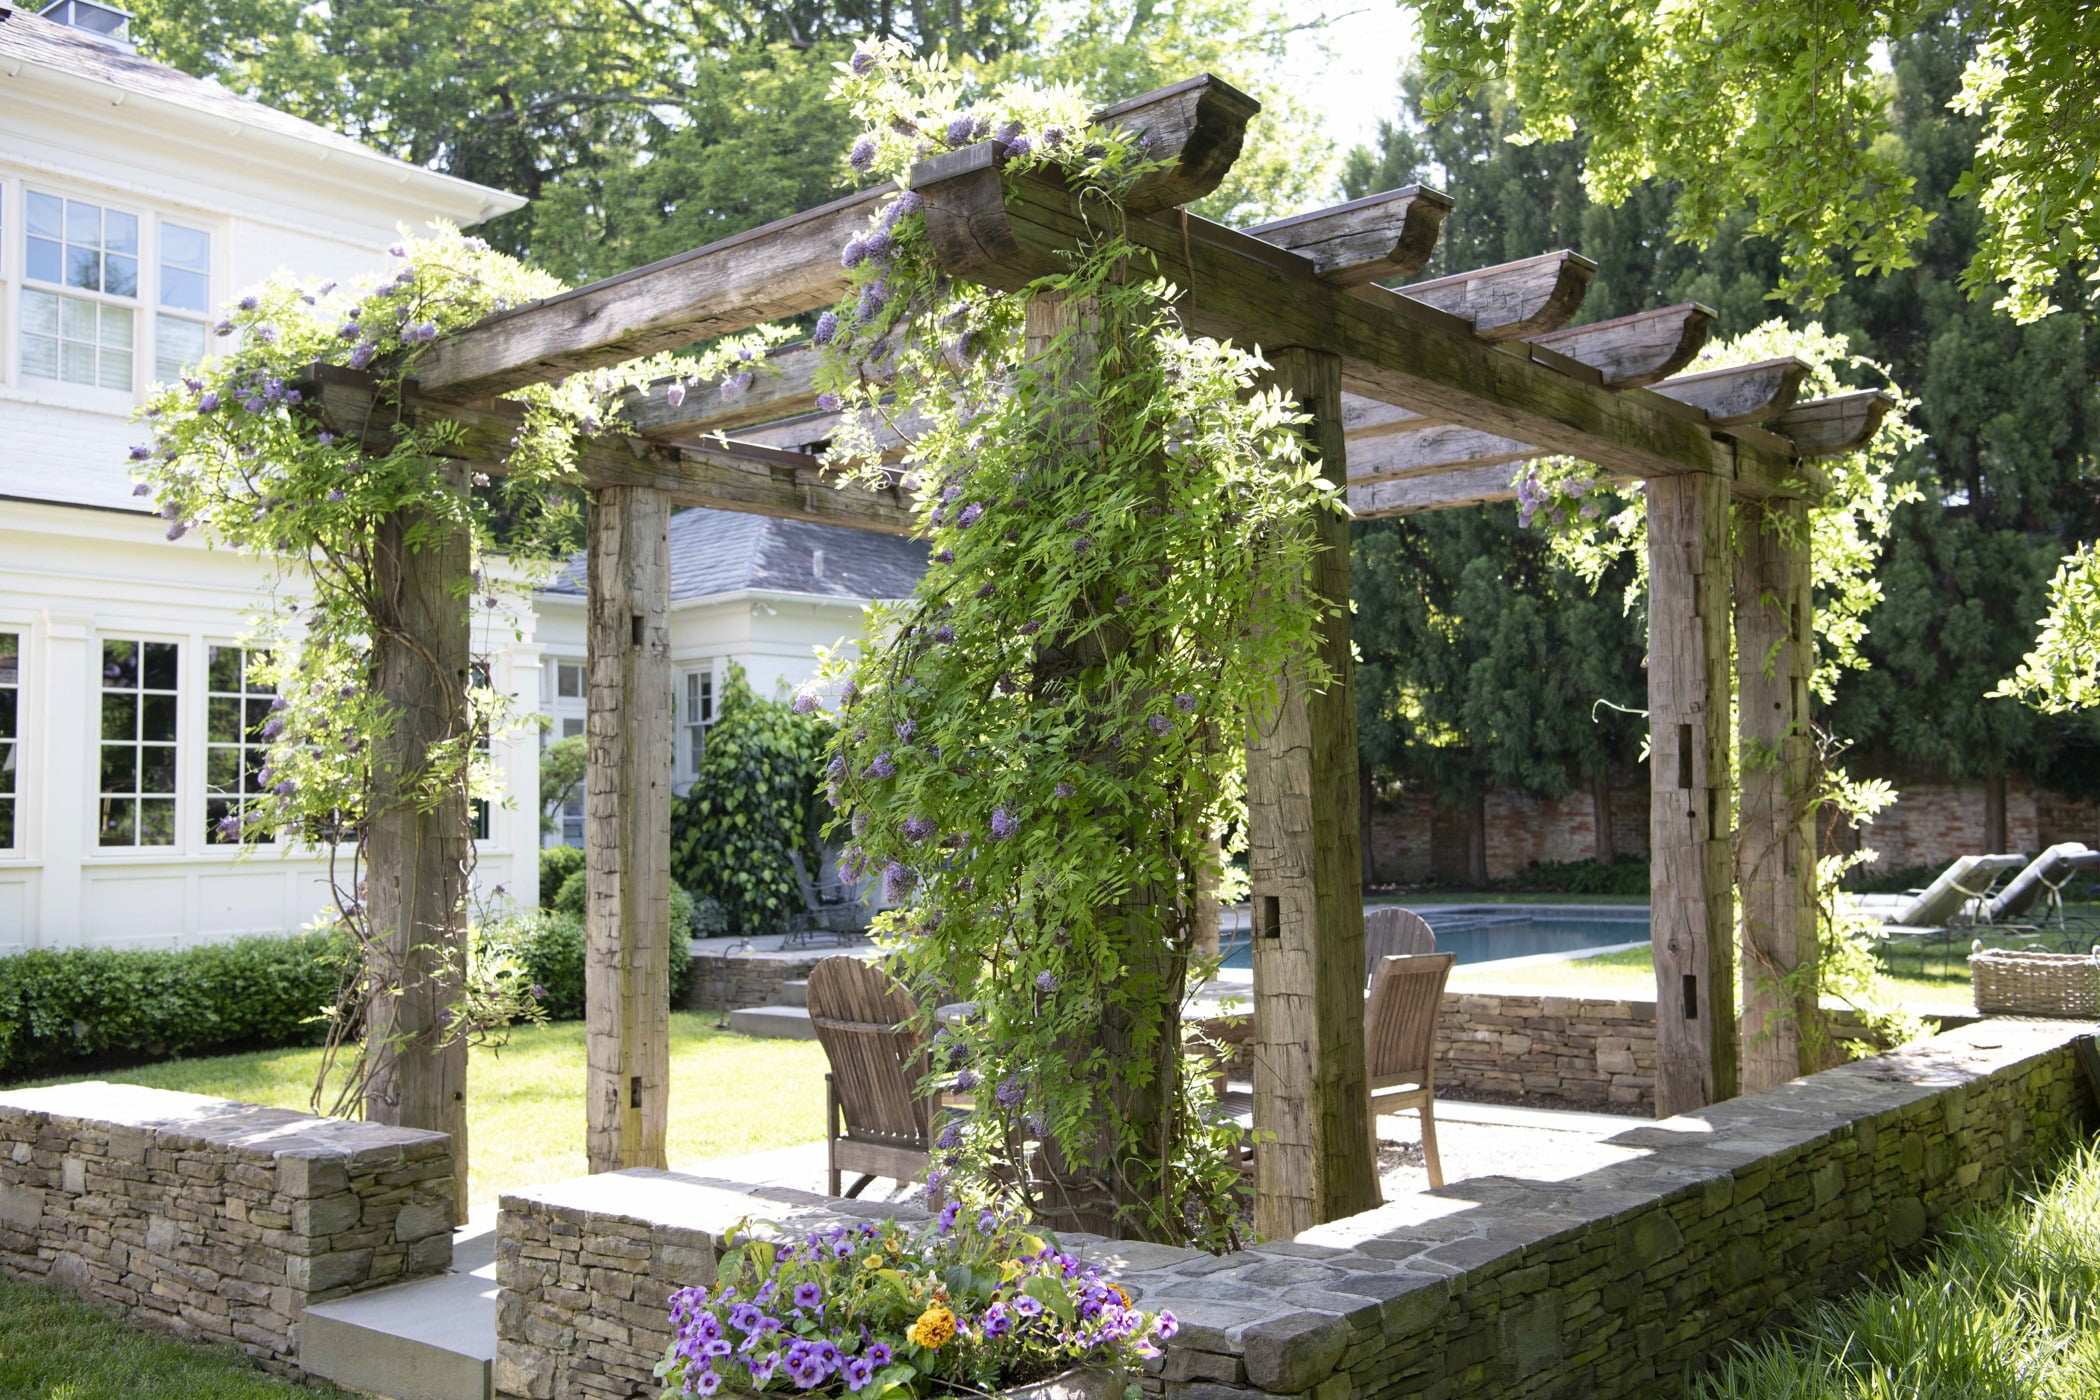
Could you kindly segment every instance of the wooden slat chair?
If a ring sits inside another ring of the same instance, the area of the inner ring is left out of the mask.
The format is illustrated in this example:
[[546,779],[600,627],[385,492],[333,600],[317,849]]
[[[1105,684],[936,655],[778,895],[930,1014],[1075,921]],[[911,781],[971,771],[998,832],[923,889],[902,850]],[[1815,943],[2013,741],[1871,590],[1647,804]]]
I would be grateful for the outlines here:
[[804,908],[789,915],[783,947],[806,946],[819,936],[827,936],[840,943],[861,937],[870,922],[868,909],[855,887],[841,880],[820,887],[813,881],[800,851],[791,850],[790,860]]
[[911,997],[886,973],[862,959],[841,955],[822,959],[811,971],[806,992],[810,1019],[828,1059],[826,1122],[830,1195],[839,1196],[844,1172],[860,1173],[860,1179],[843,1195],[855,1198],[877,1175],[908,1183],[925,1177],[938,1125],[935,1105],[920,1095],[919,1086],[929,1069],[926,1039],[908,1025],[917,1010]]
[[1441,999],[1456,954],[1446,952],[1387,956],[1378,963],[1366,1001],[1364,1026],[1367,1080],[1371,1103],[1370,1122],[1374,1159],[1376,1150],[1376,1119],[1379,1114],[1416,1110],[1420,1115],[1426,1168],[1431,1187],[1441,1187],[1443,1179],[1434,1126],[1434,1046]]
[[1432,953],[1436,951],[1435,934],[1426,920],[1412,910],[1390,905],[1369,908],[1365,912],[1366,980],[1373,975],[1384,957]]

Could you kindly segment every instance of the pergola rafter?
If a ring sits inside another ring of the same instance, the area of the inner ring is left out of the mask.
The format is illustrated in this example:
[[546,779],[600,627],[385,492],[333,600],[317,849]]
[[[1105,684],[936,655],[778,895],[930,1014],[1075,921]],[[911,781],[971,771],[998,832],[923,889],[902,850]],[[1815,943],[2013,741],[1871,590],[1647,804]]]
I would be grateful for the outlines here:
[[[1652,787],[1660,1111],[1675,1113],[1736,1092],[1732,899],[1727,857],[1731,498],[1797,517],[1818,487],[1807,457],[1858,442],[1884,411],[1870,395],[1794,404],[1803,368],[1790,360],[1686,374],[1713,314],[1692,304],[1571,328],[1595,264],[1566,250],[1391,290],[1376,284],[1426,264],[1451,201],[1419,185],[1239,232],[1185,213],[1229,171],[1256,104],[1207,76],[1104,110],[1100,118],[1144,131],[1164,164],[1125,203],[1125,232],[1173,284],[1189,331],[1260,347],[1315,418],[1310,440],[1365,515],[1500,499],[1523,459],[1567,454],[1650,486]],[[622,970],[655,965],[663,933],[653,881],[637,879],[612,848],[644,836],[596,795],[627,782],[668,782],[669,754],[636,751],[616,717],[664,705],[655,665],[614,661],[623,648],[655,648],[654,523],[668,503],[691,503],[902,533],[913,527],[902,488],[833,487],[811,453],[837,426],[814,409],[816,350],[778,349],[742,394],[656,386],[629,399],[638,437],[588,445],[582,480],[622,524],[593,530],[590,850],[592,1167],[661,1163],[661,1078],[633,999],[664,994]],[[1278,1132],[1260,1174],[1263,1225],[1284,1232],[1361,1205],[1371,1169],[1363,1137],[1331,1126],[1364,1120],[1360,979],[1331,972],[1362,936],[1354,847],[1356,780],[1343,640],[1342,686],[1291,714],[1284,739],[1253,740],[1257,1001],[1256,1059],[1304,1067],[1289,1083],[1270,1074],[1257,1084],[1256,1126]],[[830,305],[848,290],[837,251],[895,191],[888,185],[488,319],[428,348],[403,410],[467,423],[461,454],[499,458],[511,414],[491,396]],[[1091,232],[1083,200],[1054,170],[1007,170],[1002,146],[990,141],[929,159],[912,173],[933,248],[949,275],[1012,291],[1052,272]],[[1745,573],[1786,621],[1762,630],[1782,675],[1797,675],[1808,643],[1804,560],[1775,548]],[[1760,917],[1800,921],[1813,859],[1783,862],[1787,884],[1759,894]],[[1800,841],[1784,800],[1745,791],[1744,818],[1771,826],[1767,849]],[[321,377],[324,412],[355,416],[371,387],[337,371]],[[1347,567],[1322,567],[1309,592],[1346,613]],[[1781,1043],[1759,1059],[1766,1073],[1797,1059],[1785,1017],[1762,1016]],[[1771,741],[1795,755],[1806,740],[1804,709]],[[1782,951],[1802,943],[1795,925],[1759,944]]]

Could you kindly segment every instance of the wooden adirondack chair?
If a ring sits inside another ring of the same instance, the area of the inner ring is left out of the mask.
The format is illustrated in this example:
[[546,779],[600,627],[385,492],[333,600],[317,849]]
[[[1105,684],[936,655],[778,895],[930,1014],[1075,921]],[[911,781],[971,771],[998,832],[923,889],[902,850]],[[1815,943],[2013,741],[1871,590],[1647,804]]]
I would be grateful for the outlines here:
[[912,999],[885,971],[861,959],[841,955],[823,959],[811,970],[806,994],[810,1019],[828,1059],[826,1125],[830,1195],[841,1195],[842,1175],[850,1170],[861,1177],[844,1195],[855,1198],[877,1175],[906,1183],[924,1178],[940,1122],[940,1105],[920,1095],[919,1086],[929,1067],[925,1038],[907,1025],[917,1010]]
[[1400,906],[1369,907],[1365,912],[1366,945],[1366,978],[1373,976],[1383,957],[1432,953],[1436,951],[1436,939],[1431,926],[1418,914]]
[[1434,1045],[1442,994],[1455,957],[1454,953],[1427,953],[1384,957],[1376,968],[1366,1001],[1365,1018],[1366,1071],[1371,1103],[1370,1124],[1375,1158],[1377,1115],[1412,1110],[1419,1112],[1428,1179],[1433,1188],[1444,1184],[1434,1127]]

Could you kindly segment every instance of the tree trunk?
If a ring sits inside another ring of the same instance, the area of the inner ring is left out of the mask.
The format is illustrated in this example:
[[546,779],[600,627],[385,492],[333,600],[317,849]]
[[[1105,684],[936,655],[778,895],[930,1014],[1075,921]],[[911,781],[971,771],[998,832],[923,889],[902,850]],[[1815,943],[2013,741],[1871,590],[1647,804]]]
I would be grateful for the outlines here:
[[588,647],[586,849],[587,1158],[592,1173],[637,1166],[664,1168],[668,1093],[669,957],[687,950],[669,931],[670,809],[672,770],[669,646],[668,502],[651,488],[609,487],[597,491],[591,512],[588,560]]
[[1590,784],[1594,829],[1593,854],[1596,861],[1607,866],[1613,864],[1617,857],[1611,796],[1611,775],[1608,764],[1590,773]]
[[[374,744],[372,805],[368,818],[366,891],[367,1069],[363,1111],[371,1121],[448,1133],[452,1138],[455,1224],[465,1221],[468,1196],[467,1044],[451,1027],[452,1010],[460,995],[467,956],[465,906],[471,848],[470,808],[464,788],[456,784],[432,804],[419,796],[433,747],[464,742],[472,728],[467,699],[471,663],[467,601],[472,550],[467,532],[421,511],[401,511],[381,521],[374,542],[376,609],[372,672],[390,721]],[[462,462],[436,462],[430,471],[464,498],[468,466]]]
[[1657,994],[1657,1115],[1664,1118],[1736,1095],[1737,1084],[1730,780],[1730,648],[1729,482],[1720,476],[1690,473],[1646,482],[1650,572],[1648,685],[1651,734],[1651,915]]
[[[1249,859],[1254,917],[1256,1198],[1255,1230],[1263,1238],[1283,1238],[1325,1221],[1370,1209],[1380,1203],[1364,1060],[1364,930],[1359,846],[1356,719],[1348,620],[1349,532],[1346,517],[1323,513],[1307,526],[1319,535],[1306,601],[1339,609],[1326,623],[1319,655],[1335,678],[1322,690],[1312,690],[1298,664],[1286,675],[1283,702],[1275,715],[1258,719],[1248,754]],[[1325,475],[1339,481],[1344,467],[1338,358],[1303,350],[1269,351],[1275,375],[1314,414],[1310,434]]]
[[1742,511],[1740,553],[1736,565],[1736,618],[1739,665],[1742,787],[1737,881],[1742,897],[1743,1089],[1752,1093],[1819,1069],[1827,1036],[1820,1009],[1815,969],[1819,963],[1812,793],[1814,752],[1809,716],[1813,645],[1807,506],[1799,501],[1775,501]]

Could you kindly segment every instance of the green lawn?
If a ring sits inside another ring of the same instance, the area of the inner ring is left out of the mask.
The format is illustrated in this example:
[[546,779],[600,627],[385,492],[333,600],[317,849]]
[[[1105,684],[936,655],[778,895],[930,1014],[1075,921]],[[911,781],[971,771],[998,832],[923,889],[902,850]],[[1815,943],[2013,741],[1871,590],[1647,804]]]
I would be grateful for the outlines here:
[[[715,1014],[682,1012],[671,1015],[671,1096],[667,1156],[674,1167],[713,1157],[747,1153],[822,1138],[824,1056],[815,1042],[753,1039],[714,1028]],[[583,1097],[584,1027],[580,1021],[517,1028],[506,1047],[474,1050],[469,1077],[469,1127],[472,1199],[482,1203],[513,1187],[560,1180],[585,1174]],[[290,1049],[171,1062],[38,1083],[99,1078],[306,1111],[321,1052],[316,1049]]]
[[0,1278],[0,1400],[302,1400],[313,1400],[317,1392],[270,1377],[238,1351],[180,1343],[123,1321],[116,1312],[85,1304],[48,1286]]
[[2089,1400],[2100,1393],[2100,1155],[2088,1144],[2040,1194],[1972,1213],[1944,1233],[1929,1262],[1888,1282],[1812,1308],[1802,1320],[1770,1341],[1737,1349],[1714,1371],[1687,1386],[1690,1400],[2058,1400]]
[[[1654,996],[1653,950],[1643,947],[1567,961],[1534,963],[1512,970],[1460,966],[1453,969],[1449,984],[1454,990],[1470,987],[1486,990],[1498,985],[1557,988],[1587,994],[1648,998]],[[1956,952],[1950,971],[1936,954],[1923,960],[1905,958],[1897,960],[1887,980],[1894,996],[1904,1006],[1920,1014],[1972,1007],[1971,983],[1961,954]]]

